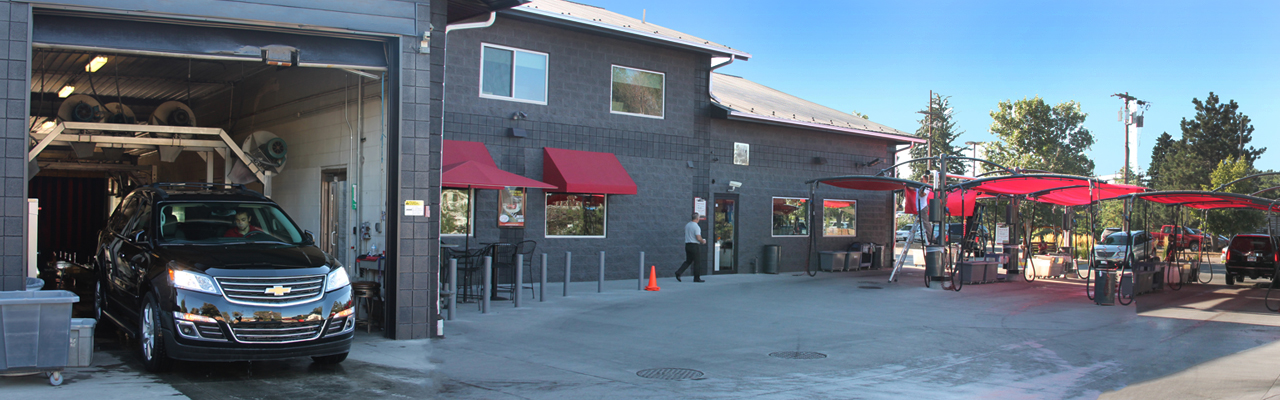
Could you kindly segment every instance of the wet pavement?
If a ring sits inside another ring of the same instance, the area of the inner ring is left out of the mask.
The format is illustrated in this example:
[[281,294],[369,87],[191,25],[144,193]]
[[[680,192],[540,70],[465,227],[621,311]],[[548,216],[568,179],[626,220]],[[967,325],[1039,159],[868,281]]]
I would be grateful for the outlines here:
[[764,399],[860,398],[1262,398],[1279,395],[1280,362],[1280,314],[1267,311],[1262,303],[1267,291],[1251,281],[1229,287],[1217,281],[1139,296],[1132,306],[1098,306],[1085,297],[1084,282],[1075,278],[966,285],[960,293],[924,288],[922,270],[908,267],[897,283],[887,283],[888,271],[766,275],[712,275],[702,284],[659,278],[660,292],[636,291],[636,281],[611,281],[597,294],[595,282],[572,283],[570,297],[562,297],[560,284],[548,285],[546,301],[528,300],[520,309],[507,302],[495,302],[491,313],[481,314],[475,304],[460,304],[455,320],[445,322],[444,339],[392,341],[361,332],[347,361],[337,366],[316,366],[307,359],[247,363],[179,363],[171,373],[145,374],[134,357],[109,336],[100,338],[94,368],[71,369],[63,386],[51,387],[39,377],[0,379],[2,393],[26,396],[48,394],[65,399],[85,392],[97,398],[138,398],[251,399],[315,397],[496,399],[649,398],[741,398]]

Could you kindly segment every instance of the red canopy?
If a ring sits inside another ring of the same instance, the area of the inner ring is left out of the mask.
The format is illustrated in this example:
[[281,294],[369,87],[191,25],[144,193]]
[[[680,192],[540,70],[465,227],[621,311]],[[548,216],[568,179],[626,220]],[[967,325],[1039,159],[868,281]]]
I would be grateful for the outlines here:
[[852,201],[832,200],[824,200],[823,203],[824,208],[840,208],[853,206],[852,205],[856,202]]
[[549,189],[555,187],[545,183],[508,172],[498,168],[483,143],[462,141],[443,140],[441,186],[446,187],[489,189],[501,189],[505,187],[523,187]]
[[1135,197],[1154,202],[1173,205],[1180,205],[1197,209],[1244,208],[1250,208],[1265,211],[1269,209],[1280,213],[1280,204],[1275,200],[1240,194],[1221,192],[1195,191],[1163,191],[1135,194]]
[[947,211],[948,215],[953,216],[967,217],[972,215],[976,206],[977,200],[993,198],[996,196],[988,194],[971,191],[965,191],[962,197],[961,190],[953,190],[947,194]]
[[1040,194],[1032,195],[1031,200],[1065,206],[1077,206],[1090,204],[1096,201],[1107,200],[1134,193],[1145,192],[1147,188],[1133,185],[1098,183],[1091,189],[1088,185],[1067,187],[1053,190]]
[[544,148],[544,170],[543,179],[561,192],[603,194],[637,194],[637,186],[614,154],[551,148]]
[[881,191],[889,191],[919,188],[929,186],[921,182],[898,178],[875,176],[859,176],[846,176],[816,179],[805,183],[810,183],[818,182],[833,186],[850,189],[858,190]]

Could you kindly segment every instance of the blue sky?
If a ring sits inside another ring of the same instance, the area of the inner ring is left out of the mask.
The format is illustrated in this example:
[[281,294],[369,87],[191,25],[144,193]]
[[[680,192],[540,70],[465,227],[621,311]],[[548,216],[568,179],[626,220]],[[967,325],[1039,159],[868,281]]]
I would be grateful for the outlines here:
[[1280,1],[1083,1],[1063,2],[1017,1],[862,1],[664,0],[579,0],[585,3],[637,18],[647,11],[647,21],[752,53],[753,58],[718,69],[841,111],[858,110],[877,122],[912,133],[931,90],[951,97],[959,130],[966,132],[956,141],[991,141],[989,112],[1001,101],[1039,96],[1052,104],[1075,100],[1089,116],[1085,124],[1097,141],[1089,153],[1095,161],[1097,175],[1121,171],[1124,160],[1124,126],[1116,118],[1124,103],[1111,94],[1125,92],[1151,102],[1140,137],[1139,162],[1146,167],[1155,138],[1163,131],[1180,138],[1180,120],[1195,116],[1192,98],[1205,99],[1211,90],[1224,101],[1235,100],[1254,125],[1253,147],[1268,147],[1256,168],[1280,170],[1280,25]]

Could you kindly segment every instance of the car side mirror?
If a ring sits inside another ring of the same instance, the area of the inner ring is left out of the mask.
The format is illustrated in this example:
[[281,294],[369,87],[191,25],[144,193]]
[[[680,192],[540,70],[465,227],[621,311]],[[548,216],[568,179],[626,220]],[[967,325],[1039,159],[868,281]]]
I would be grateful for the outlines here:
[[132,239],[135,244],[144,244],[148,242],[149,238],[145,230],[138,230],[133,234]]
[[315,243],[314,236],[312,232],[308,230],[304,230],[303,234],[303,238],[307,245],[308,244],[313,244]]

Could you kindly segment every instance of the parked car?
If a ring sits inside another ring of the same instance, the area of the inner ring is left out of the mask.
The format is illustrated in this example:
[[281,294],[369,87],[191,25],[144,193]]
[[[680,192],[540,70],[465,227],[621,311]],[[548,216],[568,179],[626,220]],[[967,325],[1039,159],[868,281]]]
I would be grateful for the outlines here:
[[240,185],[198,184],[155,184],[134,190],[123,200],[100,232],[94,265],[98,280],[94,301],[98,321],[110,321],[136,340],[139,355],[148,371],[164,371],[171,359],[198,361],[239,361],[276,359],[311,356],[316,363],[335,364],[346,359],[355,330],[349,275],[339,262],[316,247],[311,233],[301,230],[275,202]]
[[1176,244],[1178,248],[1187,249],[1194,251],[1199,251],[1201,244],[1205,242],[1205,237],[1193,229],[1182,226],[1172,225],[1163,225],[1159,231],[1151,233],[1153,240],[1163,245]]
[[[1115,232],[1105,237],[1101,242],[1094,246],[1095,266],[1109,267],[1119,265],[1129,269],[1134,262],[1148,259],[1154,250],[1150,234],[1144,231],[1131,231],[1129,232]],[[1132,255],[1129,249],[1132,246]]]
[[911,233],[914,228],[914,225],[905,225],[900,227],[895,232],[895,242],[906,242],[910,237]]
[[1228,285],[1232,285],[1246,276],[1255,279],[1263,278],[1274,279],[1276,265],[1280,260],[1280,254],[1277,250],[1277,239],[1263,234],[1237,234],[1231,239],[1230,243],[1223,251],[1224,257],[1223,261],[1226,267],[1225,280]]

